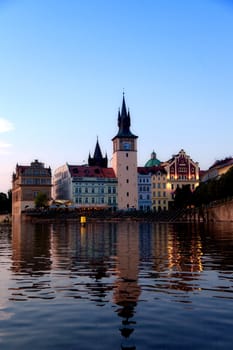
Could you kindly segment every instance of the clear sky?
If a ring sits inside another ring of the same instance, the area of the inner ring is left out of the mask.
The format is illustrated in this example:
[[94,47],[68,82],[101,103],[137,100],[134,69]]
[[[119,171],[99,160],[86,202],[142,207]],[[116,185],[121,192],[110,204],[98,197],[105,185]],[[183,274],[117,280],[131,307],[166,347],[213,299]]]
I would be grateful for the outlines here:
[[26,165],[37,159],[54,170],[66,162],[70,164],[85,164],[90,151],[93,155],[97,137],[103,153],[107,152],[110,161],[112,154],[112,138],[117,132],[117,114],[122,102],[122,93],[124,88],[126,101],[131,113],[131,131],[138,136],[138,165],[143,166],[154,149],[161,161],[167,160],[183,148],[191,158],[199,163],[201,169],[207,169],[215,160],[233,156],[233,1],[228,0],[58,0],[0,0],[0,192],[7,192],[11,187],[11,177],[17,163]]

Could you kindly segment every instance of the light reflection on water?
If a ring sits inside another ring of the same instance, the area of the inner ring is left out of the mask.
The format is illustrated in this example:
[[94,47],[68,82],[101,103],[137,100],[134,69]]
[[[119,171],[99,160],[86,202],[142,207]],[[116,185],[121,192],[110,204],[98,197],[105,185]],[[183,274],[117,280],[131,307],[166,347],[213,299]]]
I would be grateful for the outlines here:
[[232,330],[233,318],[233,224],[219,224],[207,226],[141,223],[124,221],[119,223],[90,223],[84,228],[77,223],[53,224],[32,224],[15,220],[12,232],[6,227],[1,228],[0,237],[0,343],[1,349],[137,349],[231,349],[233,340]]

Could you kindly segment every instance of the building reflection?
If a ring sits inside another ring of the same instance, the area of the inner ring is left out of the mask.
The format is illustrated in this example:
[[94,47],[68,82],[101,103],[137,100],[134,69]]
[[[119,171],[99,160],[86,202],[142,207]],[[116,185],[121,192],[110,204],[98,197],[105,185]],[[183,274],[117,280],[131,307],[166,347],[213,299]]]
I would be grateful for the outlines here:
[[139,257],[139,227],[137,223],[122,222],[118,224],[117,241],[117,249],[116,254],[117,258],[117,262],[116,266],[117,276],[114,289],[113,300],[118,305],[117,313],[122,320],[122,324],[120,330],[122,337],[121,349],[137,349],[131,337],[132,332],[133,334],[135,323],[134,318],[135,310],[141,291],[138,281],[139,265],[140,260]]
[[160,227],[157,224],[154,228],[154,249],[155,263],[154,268],[157,275],[160,279],[159,284],[160,289],[174,290],[185,291],[183,292],[198,290],[199,286],[196,282],[199,278],[199,274],[203,269],[202,262],[203,248],[202,239],[199,231],[192,227],[191,226],[178,224],[179,225],[164,225]]
[[70,277],[72,280],[72,294],[74,298],[81,298],[85,293],[85,297],[101,305],[107,302],[106,297],[111,289],[111,285],[106,282],[108,277],[114,272],[116,249],[116,224],[112,223],[107,223],[103,224],[97,223],[89,223],[86,227],[82,227],[77,223],[68,223],[64,225],[53,224],[52,229],[52,248],[53,270],[66,270],[70,271]]
[[51,260],[50,229],[50,225],[46,224],[34,224],[30,222],[22,220],[21,216],[14,215],[12,222],[12,269],[15,273],[20,272],[30,275],[42,275],[46,273],[51,270]]

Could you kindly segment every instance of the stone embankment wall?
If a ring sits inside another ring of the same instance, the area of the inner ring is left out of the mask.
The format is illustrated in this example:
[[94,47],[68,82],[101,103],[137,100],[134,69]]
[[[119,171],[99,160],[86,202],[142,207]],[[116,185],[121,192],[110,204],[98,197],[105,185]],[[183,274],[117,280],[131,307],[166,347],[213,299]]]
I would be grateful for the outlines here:
[[209,221],[233,221],[233,200],[225,202],[221,203],[218,203],[207,208],[206,211],[205,216],[208,222]]

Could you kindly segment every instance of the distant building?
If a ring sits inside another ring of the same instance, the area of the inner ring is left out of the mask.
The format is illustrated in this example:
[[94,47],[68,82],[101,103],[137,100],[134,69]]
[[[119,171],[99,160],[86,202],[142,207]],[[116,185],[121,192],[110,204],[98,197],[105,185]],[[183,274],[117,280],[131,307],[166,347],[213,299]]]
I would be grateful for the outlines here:
[[59,199],[70,200],[79,207],[86,208],[111,208],[115,209],[117,206],[117,180],[112,168],[103,168],[95,166],[85,166],[65,164],[54,171],[54,195],[55,199]]
[[233,165],[233,158],[231,157],[229,157],[222,160],[218,160],[206,171],[204,173],[201,178],[201,182],[205,182],[211,180],[217,179],[219,178],[229,170]]
[[151,168],[145,167],[138,167],[138,209],[140,210],[147,211],[151,210],[152,205],[151,194]]
[[168,210],[169,204],[169,193],[167,187],[168,189],[167,183],[168,185],[167,176],[167,172],[164,166],[157,166],[157,167],[153,167],[152,177],[151,181],[152,201],[152,210],[155,211]]
[[146,162],[145,167],[147,167],[160,166],[161,162],[161,161],[156,158],[157,156],[155,152],[153,151],[151,154],[151,158]]
[[139,207],[140,210],[151,210],[156,211],[167,210],[169,205],[168,200],[169,199],[167,191],[167,172],[163,166],[153,166],[149,167],[138,167],[138,185]]
[[112,138],[113,144],[113,149],[112,166],[118,181],[118,209],[138,209],[138,195],[137,160],[137,140],[138,136],[136,136],[131,132],[130,127],[131,123],[129,110],[127,113],[125,99],[123,95],[122,107],[118,114],[118,132],[115,137]]
[[172,158],[166,162],[162,163],[167,173],[167,184],[168,202],[172,202],[177,187],[181,188],[186,185],[190,185],[191,192],[199,185],[199,163],[195,162],[187,155],[183,149],[177,154],[172,156]]
[[52,178],[51,171],[50,167],[46,168],[43,163],[36,160],[30,164],[26,166],[22,165],[16,165],[16,169],[12,177],[12,214],[19,214],[27,208],[34,208],[36,203],[34,203],[36,196],[40,193],[45,193],[49,201],[51,198]]
[[108,166],[108,161],[107,154],[104,158],[102,155],[102,153],[99,145],[98,138],[97,141],[93,157],[89,154],[88,163],[89,166],[98,166],[102,168],[107,168]]
[[107,157],[103,158],[98,141],[97,142],[93,158],[89,154],[89,165],[72,165],[66,164],[60,167],[55,170],[53,179],[54,187],[54,198],[56,199],[71,200],[77,207],[88,208],[108,208],[117,209],[117,180],[114,172],[112,168],[107,168]]

